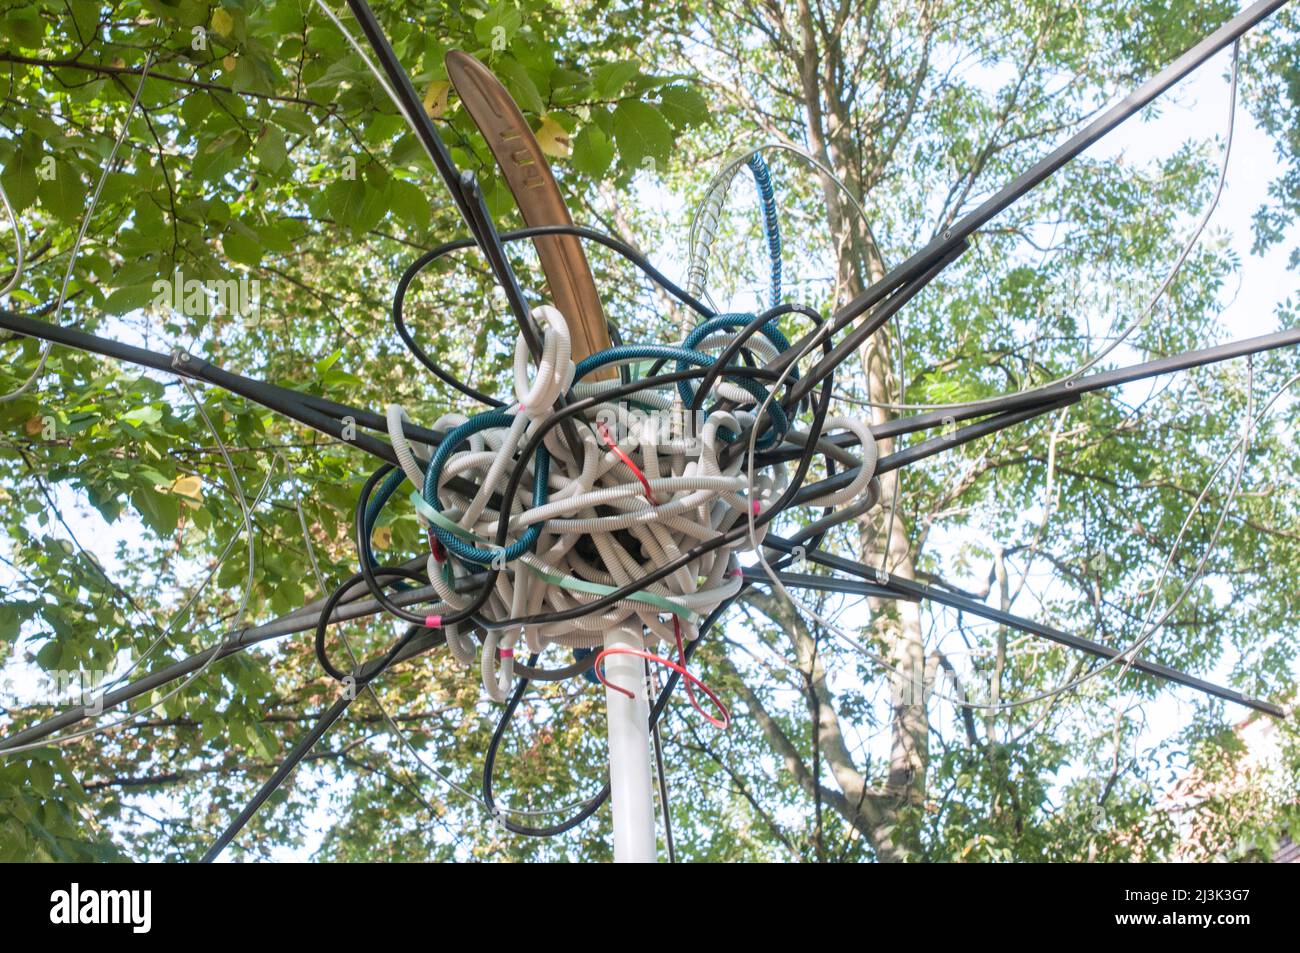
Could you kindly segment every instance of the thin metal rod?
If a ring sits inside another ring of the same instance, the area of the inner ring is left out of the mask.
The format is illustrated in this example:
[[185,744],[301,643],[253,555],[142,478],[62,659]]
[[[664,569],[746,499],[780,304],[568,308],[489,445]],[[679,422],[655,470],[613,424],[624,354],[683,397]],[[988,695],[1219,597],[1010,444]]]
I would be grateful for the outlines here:
[[[1027,421],[1078,402],[1080,395],[1075,394],[1046,406],[999,414],[952,432],[923,441],[881,458],[874,469],[877,474],[892,471]],[[856,466],[840,471],[824,480],[802,487],[791,505],[801,505],[849,485],[857,476],[861,468]]]
[[[94,335],[80,330],[26,317],[6,310],[0,310],[0,327],[16,333],[216,385],[333,437],[350,443],[388,462],[397,462],[392,449],[386,442],[363,433],[345,437],[343,418],[351,416],[358,426],[386,430],[386,422],[376,414],[250,378],[222,369],[203,359],[183,351],[164,354]],[[442,435],[422,427],[407,426],[403,429],[411,438],[423,443],[439,443]]]
[[[786,408],[793,408],[817,385],[853,354],[867,339],[885,324],[966,250],[968,243],[963,239],[901,287],[886,300],[879,304],[869,316],[825,355],[802,377],[792,384],[784,401]],[[790,348],[768,365],[770,369],[781,370],[802,353],[802,341]]]
[[[481,190],[473,173],[467,170],[461,174],[460,185],[477,227],[481,246],[505,292],[517,324],[534,359],[540,362],[543,344],[538,328],[532,317],[502,241],[488,212]],[[581,461],[586,456],[573,419],[567,418],[561,424],[561,432],[574,461]],[[556,403],[561,409],[566,403],[561,394]]]
[[[856,579],[846,579],[842,577],[778,571],[777,578],[785,586],[795,588],[814,589],[819,591],[840,593],[879,598],[899,598],[899,594],[893,590]],[[751,584],[771,586],[771,580],[761,568],[750,566],[742,570],[744,580]]]
[[273,794],[320,739],[347,709],[360,692],[346,692],[339,697],[322,715],[309,731],[298,741],[274,773],[263,785],[254,797],[201,857],[201,863],[212,863],[242,829],[266,800]]
[[1028,407],[1043,407],[1049,413],[1060,400],[1179,371],[1300,344],[1300,326],[1174,355],[1123,368],[1099,372],[1056,384],[1006,396],[994,405],[959,407],[900,418],[870,429],[877,438],[907,433],[981,415],[991,411],[1006,412]]
[[[655,766],[655,774],[662,816],[666,851],[669,863],[676,863],[676,858],[671,816],[669,792],[664,762],[661,726],[656,722],[651,725],[651,736]],[[646,679],[653,679],[654,690],[658,693],[658,682],[657,673],[652,674],[648,660],[643,663]]]
[[1288,2],[1284,0],[1260,0],[1207,36],[1087,126],[898,266],[838,311],[832,320],[835,330],[842,328],[899,288],[911,281],[967,239],[986,223],[1100,139]]
[[[1051,412],[1085,394],[1154,377],[1290,346],[1300,345],[1300,326],[1162,358],[1127,367],[1096,373],[1058,384],[1006,396],[997,403],[948,408],[890,420],[868,428],[877,439],[890,438],[985,415],[1030,411],[1023,419]],[[763,466],[799,458],[804,452],[803,446],[787,445],[756,457],[756,466]],[[822,438],[841,448],[853,447],[859,441],[851,432]]]
[[451,195],[465,221],[472,231],[476,228],[472,213],[459,185],[460,174],[445,144],[424,109],[422,102],[366,0],[347,0],[348,5],[361,28],[404,111],[415,130],[417,137]]
[[[229,633],[217,644],[139,678],[105,694],[94,707],[76,706],[0,740],[0,754],[9,749],[26,745],[113,709],[124,703],[186,676],[205,665],[215,653],[217,662],[261,642],[315,629],[326,600],[322,598],[299,609],[257,626],[248,627]],[[355,598],[368,591],[364,582],[358,582],[349,592],[341,603],[330,616],[331,624],[359,619],[376,614],[381,608],[373,598]],[[415,604],[438,596],[437,592],[430,586],[392,593],[389,598],[399,605]],[[393,664],[405,660],[418,651],[418,638],[400,652]],[[425,559],[416,558],[405,564],[407,568],[421,568]]]
[[992,434],[1078,402],[1081,396],[1077,394],[1067,394],[1064,398],[1050,404],[996,415],[948,434],[944,434],[910,446],[885,456],[878,461],[876,472],[889,472],[946,450]]
[[407,72],[400,62],[366,0],[348,0],[348,4],[358,22],[426,152],[432,161],[505,293],[509,304],[533,357],[540,358],[542,342],[536,326],[532,319],[520,285],[488,212],[474,172],[457,168],[444,142],[424,109]]
[[535,360],[540,359],[543,343],[537,325],[533,320],[521,286],[511,264],[503,243],[487,209],[482,191],[473,172],[467,170],[461,174],[458,184],[469,208],[482,250],[505,293],[506,298],[531,354]]
[[[1193,688],[1199,691],[1278,717],[1285,717],[1286,711],[1277,705],[1247,696],[1240,692],[1207,681],[1174,668],[1136,656],[1130,657],[1122,650],[1079,636],[1068,633],[1051,626],[995,609],[971,598],[889,574],[846,558],[815,549],[805,551],[804,556],[807,560],[868,580],[903,597],[925,599],[967,612],[1031,634],[1037,635],[1089,654],[1108,660],[1124,657],[1126,664],[1138,671]],[[795,548],[783,539],[768,533],[763,543],[784,552],[790,552]]]
[[[397,464],[391,444],[368,434],[352,432],[347,423],[384,433],[388,432],[386,420],[376,413],[230,372],[187,352],[180,351],[164,354],[0,309],[0,327],[15,333],[218,386],[297,422],[357,447],[386,462]],[[444,434],[405,421],[402,429],[409,439],[432,446],[440,445]],[[472,496],[478,488],[457,476],[449,485]]]

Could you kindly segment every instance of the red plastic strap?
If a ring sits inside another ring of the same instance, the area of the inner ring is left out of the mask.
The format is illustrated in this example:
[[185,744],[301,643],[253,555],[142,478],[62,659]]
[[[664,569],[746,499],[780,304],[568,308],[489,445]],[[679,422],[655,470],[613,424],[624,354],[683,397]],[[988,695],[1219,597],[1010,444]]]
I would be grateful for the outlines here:
[[597,426],[600,434],[605,443],[634,474],[643,486],[646,497],[652,505],[657,505],[648,480],[642,471],[634,462],[618,445],[612,438],[604,421],[597,421]]
[[[730,726],[730,716],[729,712],[718,696],[702,681],[686,669],[684,665],[646,651],[622,647],[611,647],[603,650],[598,654],[594,668],[595,674],[602,684],[631,698],[635,697],[632,692],[606,681],[602,663],[606,657],[613,655],[630,655],[644,659],[669,668],[681,675],[686,681],[688,697],[693,707],[713,726],[725,730]],[[722,715],[721,720],[710,714],[698,704],[692,686],[698,686]],[[679,626],[674,625],[677,635],[679,652],[682,645]],[[685,661],[683,652],[681,658]]]
[[436,563],[441,564],[447,561],[447,554],[443,545],[430,527],[427,534],[431,552]]

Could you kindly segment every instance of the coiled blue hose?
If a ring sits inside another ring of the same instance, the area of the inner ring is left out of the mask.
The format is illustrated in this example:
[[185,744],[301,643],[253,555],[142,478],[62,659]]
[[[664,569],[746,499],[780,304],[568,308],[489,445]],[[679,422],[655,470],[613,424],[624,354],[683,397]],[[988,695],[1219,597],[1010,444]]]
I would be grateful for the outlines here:
[[[426,502],[438,512],[442,512],[442,506],[437,496],[438,479],[447,460],[455,450],[471,436],[486,429],[509,428],[513,422],[512,415],[499,411],[490,411],[476,416],[450,432],[438,446],[429,464],[422,493]],[[487,565],[498,559],[504,562],[513,561],[534,548],[545,523],[537,523],[528,527],[519,539],[500,550],[478,549],[445,528],[431,524],[430,528],[438,539],[451,554],[464,561]],[[538,445],[534,467],[533,508],[547,504],[550,456],[543,445]]]
[[[364,516],[364,532],[369,536],[381,511],[406,477],[400,468],[394,470],[386,479],[378,491],[369,501]],[[372,568],[378,568],[378,564],[371,553],[370,563]],[[396,588],[403,589],[409,587],[399,583]]]
[[776,307],[780,302],[782,295],[782,243],[773,187],[769,168],[759,152],[750,155],[746,163],[752,173],[760,199],[764,234],[767,242],[770,262],[770,307]]

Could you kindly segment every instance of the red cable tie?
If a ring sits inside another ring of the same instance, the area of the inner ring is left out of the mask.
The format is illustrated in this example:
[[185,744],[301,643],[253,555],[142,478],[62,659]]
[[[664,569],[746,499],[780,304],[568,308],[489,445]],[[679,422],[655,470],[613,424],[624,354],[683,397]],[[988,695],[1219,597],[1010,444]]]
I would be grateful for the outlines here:
[[597,421],[598,430],[606,444],[635,475],[644,488],[646,498],[653,505],[657,505],[649,481],[641,470],[634,462],[618,445],[612,438],[604,421]]
[[[611,655],[632,655],[664,666],[680,674],[686,681],[688,698],[693,706],[710,724],[725,731],[730,725],[730,713],[713,690],[687,669],[685,665],[646,651],[618,646],[602,650],[597,656],[594,668],[595,673],[599,681],[608,688],[634,699],[634,694],[626,689],[612,684],[605,678],[602,663],[605,658]],[[699,687],[722,715],[721,719],[715,717],[703,709],[698,703],[692,685]],[[675,630],[678,646],[683,662],[685,658],[681,640],[679,624],[674,616]]]
[[[680,622],[678,616],[674,614],[673,621],[674,636],[681,667],[685,668],[686,660]],[[696,698],[690,681],[688,680],[685,686],[689,701],[696,710],[708,717],[703,711]]]

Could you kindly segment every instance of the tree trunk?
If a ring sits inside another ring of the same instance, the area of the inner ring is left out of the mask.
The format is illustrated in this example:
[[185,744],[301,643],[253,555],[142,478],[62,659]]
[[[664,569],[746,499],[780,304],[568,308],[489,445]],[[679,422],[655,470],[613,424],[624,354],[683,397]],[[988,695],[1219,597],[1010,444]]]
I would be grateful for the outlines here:
[[[915,602],[871,600],[876,632],[895,671],[888,673],[891,702],[891,746],[886,792],[890,797],[869,836],[882,862],[904,861],[916,851],[915,833],[903,811],[924,803],[929,730],[925,694],[926,663],[919,605]],[[837,44],[818,49],[814,22],[806,0],[800,0],[799,9],[803,44],[800,73],[810,147],[862,201],[865,197],[863,146],[852,137],[851,104],[836,97],[837,85],[831,80],[841,69]],[[837,259],[836,305],[847,302],[885,274],[884,260],[868,226],[830,179],[821,177]],[[906,520],[892,509],[898,486],[898,470],[881,476],[881,505],[860,520],[860,560],[907,579],[914,579],[914,563]],[[860,360],[872,404],[896,402],[900,397],[891,385],[889,333],[877,332],[861,349]],[[872,408],[873,423],[887,419],[885,410]],[[892,439],[880,444],[881,456],[892,451]]]

